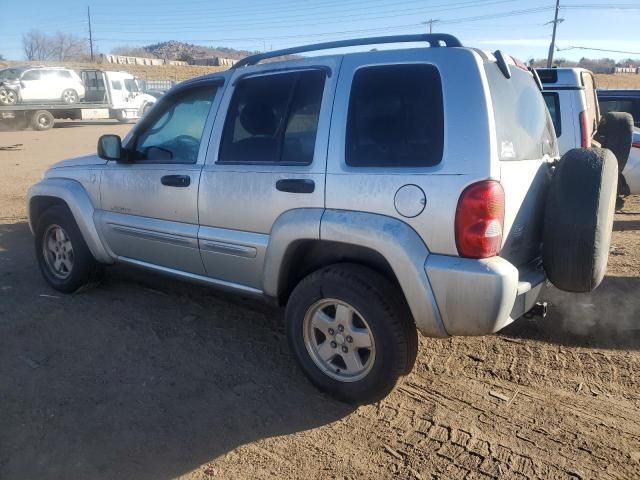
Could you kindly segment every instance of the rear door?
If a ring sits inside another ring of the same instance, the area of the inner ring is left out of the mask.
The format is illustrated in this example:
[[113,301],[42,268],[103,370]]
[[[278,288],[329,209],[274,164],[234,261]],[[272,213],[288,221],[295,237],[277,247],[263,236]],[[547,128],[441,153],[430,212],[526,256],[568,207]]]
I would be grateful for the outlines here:
[[274,224],[281,215],[300,209],[322,209],[324,205],[326,157],[329,127],[338,63],[336,59],[315,60],[311,59],[285,67],[275,66],[271,69],[263,65],[240,69],[235,72],[225,92],[220,111],[227,114],[218,116],[201,182],[199,197],[199,214],[200,220],[199,243],[207,275],[213,278],[258,290],[262,289],[262,272],[266,250]]

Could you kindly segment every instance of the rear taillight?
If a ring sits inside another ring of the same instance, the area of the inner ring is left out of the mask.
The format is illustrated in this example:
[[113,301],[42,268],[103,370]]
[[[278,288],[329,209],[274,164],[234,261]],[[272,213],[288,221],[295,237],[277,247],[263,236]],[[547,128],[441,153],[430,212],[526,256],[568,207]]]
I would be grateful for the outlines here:
[[637,148],[639,148],[640,150],[640,141],[637,141],[632,143],[632,147]]
[[488,180],[469,185],[462,193],[459,199],[455,219],[455,237],[459,256],[473,258],[484,258],[497,255],[501,249],[504,217],[505,196],[503,188],[498,181]]
[[587,118],[587,114],[586,111],[582,111],[579,115],[579,119],[581,135],[581,148],[589,148],[591,145],[591,139],[589,133]]

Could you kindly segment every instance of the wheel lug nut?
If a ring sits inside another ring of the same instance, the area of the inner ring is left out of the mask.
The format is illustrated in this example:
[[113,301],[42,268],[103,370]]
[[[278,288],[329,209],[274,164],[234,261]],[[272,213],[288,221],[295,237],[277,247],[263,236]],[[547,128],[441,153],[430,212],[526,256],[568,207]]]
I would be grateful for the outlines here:
[[342,349],[343,352],[346,353],[348,352],[348,348],[345,346],[343,346]]
[[328,330],[329,335],[334,335],[335,333],[334,329],[330,328]]
[[342,332],[344,331],[344,327],[342,325],[338,325],[338,329],[341,333]]
[[334,341],[333,340],[330,344],[332,348],[335,348],[333,349],[337,348],[337,343]]
[[353,338],[351,336],[347,336],[346,339],[348,343],[352,343],[353,342]]

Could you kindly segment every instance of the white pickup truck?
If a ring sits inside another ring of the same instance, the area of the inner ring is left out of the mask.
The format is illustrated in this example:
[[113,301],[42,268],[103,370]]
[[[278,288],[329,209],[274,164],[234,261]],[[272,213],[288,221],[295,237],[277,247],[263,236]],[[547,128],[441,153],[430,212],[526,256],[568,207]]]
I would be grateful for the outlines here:
[[125,122],[139,118],[157,101],[156,97],[142,92],[138,79],[132,75],[126,72],[103,71],[95,69],[89,69],[80,71],[80,76],[85,89],[83,101],[71,103],[48,101],[17,103],[13,105],[0,106],[0,123],[12,129],[24,129],[30,126],[36,130],[47,130],[52,128],[56,119],[79,119],[84,120],[115,119],[121,122]]
[[[623,196],[631,194],[640,194],[640,129],[633,127],[633,119],[629,114],[611,112],[601,115],[596,90],[596,82],[593,73],[588,70],[579,68],[554,68],[550,69],[536,69],[543,86],[543,96],[549,109],[556,132],[560,153],[563,154],[572,149],[581,147],[586,148],[597,142],[612,150],[618,159],[621,176],[619,193]],[[604,140],[605,130],[615,133],[617,140],[612,138]],[[619,206],[623,203],[619,201]],[[616,123],[615,127],[611,124]]]

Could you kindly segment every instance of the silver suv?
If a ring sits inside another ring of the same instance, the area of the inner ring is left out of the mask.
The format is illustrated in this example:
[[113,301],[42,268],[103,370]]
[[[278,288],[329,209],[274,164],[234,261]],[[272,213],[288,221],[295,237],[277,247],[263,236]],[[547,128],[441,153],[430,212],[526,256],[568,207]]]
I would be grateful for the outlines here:
[[[608,206],[611,160],[604,151],[577,151],[580,162],[567,161],[569,173],[561,175],[554,129],[534,75],[510,57],[463,47],[455,37],[437,34],[362,39],[307,46],[248,57],[227,71],[187,81],[170,90],[122,141],[112,134],[100,138],[97,154],[58,163],[29,191],[28,208],[40,269],[52,288],[73,293],[98,279],[103,265],[123,263],[286,305],[287,330],[292,352],[313,384],[340,399],[357,403],[372,402],[387,395],[401,375],[411,372],[417,353],[417,331],[432,337],[493,334],[534,307],[547,275],[562,288],[577,291],[595,288],[604,274],[609,240],[613,205]],[[400,42],[427,42],[431,48],[414,48],[331,55],[259,64],[263,59],[337,47]],[[576,191],[569,189],[569,201],[558,199],[553,185],[581,168],[585,157],[598,165]],[[547,202],[554,201],[554,213],[564,218],[570,208],[586,213],[567,215],[578,222],[593,214],[597,225],[573,226],[544,214]],[[566,272],[561,262],[578,262]]]

